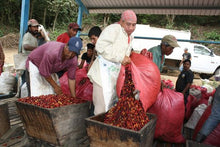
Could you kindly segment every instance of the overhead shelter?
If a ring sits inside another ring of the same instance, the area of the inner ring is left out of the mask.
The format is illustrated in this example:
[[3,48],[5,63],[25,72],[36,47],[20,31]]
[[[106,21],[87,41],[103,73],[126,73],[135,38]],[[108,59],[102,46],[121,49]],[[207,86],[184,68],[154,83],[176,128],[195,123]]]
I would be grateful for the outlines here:
[[88,13],[120,13],[127,9],[132,9],[137,14],[161,14],[188,15],[220,15],[220,0],[75,0],[81,2],[86,9],[90,12]]
[[[79,7],[78,12],[78,17],[77,22],[81,27],[82,25],[82,19],[83,13],[89,14],[90,13],[121,13],[125,10],[128,9],[132,9],[137,14],[159,14],[164,15],[168,14],[181,15],[207,15],[211,16],[220,15],[220,0],[75,0]],[[21,44],[23,37],[24,34],[27,29],[27,23],[29,15],[29,8],[30,0],[22,0],[22,7],[21,16],[20,29],[19,52],[21,51]],[[78,36],[80,35],[79,33]]]

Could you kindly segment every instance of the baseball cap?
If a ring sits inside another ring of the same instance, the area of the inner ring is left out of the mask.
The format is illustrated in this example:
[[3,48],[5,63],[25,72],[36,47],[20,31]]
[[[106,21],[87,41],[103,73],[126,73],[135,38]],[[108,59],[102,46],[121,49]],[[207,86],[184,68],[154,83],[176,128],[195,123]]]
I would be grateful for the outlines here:
[[28,26],[39,26],[39,24],[37,20],[35,19],[30,19],[28,22]]
[[78,54],[79,56],[80,52],[80,51],[82,47],[82,42],[80,38],[78,37],[71,37],[68,43],[69,51],[72,51]]
[[172,35],[167,35],[162,38],[162,43],[166,43],[165,42],[167,43],[171,46],[175,48],[175,47],[179,47],[179,45],[177,43],[177,39]]
[[71,23],[67,26],[70,28],[76,29],[80,31],[81,31],[81,29],[78,24],[73,22],[74,23]]

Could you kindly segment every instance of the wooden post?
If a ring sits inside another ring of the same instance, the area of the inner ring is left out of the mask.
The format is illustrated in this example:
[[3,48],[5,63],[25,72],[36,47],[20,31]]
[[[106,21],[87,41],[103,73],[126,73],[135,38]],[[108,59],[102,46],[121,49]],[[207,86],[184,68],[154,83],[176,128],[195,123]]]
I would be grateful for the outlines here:
[[10,128],[10,121],[9,117],[8,104],[6,103],[2,104],[0,104],[0,137],[2,137]]

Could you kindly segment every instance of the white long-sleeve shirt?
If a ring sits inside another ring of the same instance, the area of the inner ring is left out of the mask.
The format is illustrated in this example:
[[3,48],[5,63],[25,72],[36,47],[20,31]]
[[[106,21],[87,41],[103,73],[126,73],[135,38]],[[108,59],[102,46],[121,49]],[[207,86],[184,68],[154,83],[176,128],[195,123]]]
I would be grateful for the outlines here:
[[[97,39],[96,48],[97,54],[102,56],[105,59],[111,62],[121,63],[123,60],[125,56],[130,56],[131,50],[131,43],[133,38],[130,35],[130,41],[128,44],[128,36],[123,27],[122,28],[120,24],[114,24],[110,25],[103,30],[98,40]],[[92,65],[88,73],[88,77],[90,78],[91,82],[95,82],[101,86],[102,86],[101,76],[99,64],[99,58],[96,58],[96,59]]]

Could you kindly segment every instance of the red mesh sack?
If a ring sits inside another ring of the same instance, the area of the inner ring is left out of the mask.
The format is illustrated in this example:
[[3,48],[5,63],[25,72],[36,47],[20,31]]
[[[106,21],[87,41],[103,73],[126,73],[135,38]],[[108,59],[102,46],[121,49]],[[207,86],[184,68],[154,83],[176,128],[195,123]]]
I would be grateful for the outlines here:
[[[129,66],[131,66],[132,78],[133,81],[136,89],[140,92],[140,100],[142,104],[145,111],[155,102],[158,94],[160,90],[161,81],[160,78],[160,74],[159,70],[157,66],[154,62],[142,55],[136,53],[132,53],[130,57],[132,62],[131,63]],[[116,86],[117,94],[119,98],[120,96],[122,87],[124,83],[125,77],[125,68],[126,67],[122,66],[119,74]]]
[[154,105],[150,108],[148,112],[151,113],[156,114],[158,119],[157,119],[155,131],[155,135],[154,137],[167,142],[176,143],[182,143],[186,142],[181,132],[182,127],[184,118],[185,110],[184,99],[183,94],[167,88],[164,88],[162,92],[160,92]]
[[217,89],[212,90],[214,91],[210,93],[207,93],[207,89],[205,88],[201,88],[202,95],[200,99],[198,99],[195,97],[191,95],[189,95],[187,99],[188,99],[188,101],[186,107],[186,113],[185,117],[187,121],[188,120],[192,114],[195,108],[201,104],[205,104],[208,105],[208,101],[210,96],[212,96],[213,97],[216,90]]
[[203,104],[204,104],[208,105],[208,101],[210,96],[212,96],[213,97],[215,93],[216,89],[215,88],[212,92],[208,93],[207,94],[207,89],[203,91],[201,91],[202,93],[201,99],[198,101],[198,105]]
[[153,60],[153,54],[146,49],[144,49],[139,53],[142,55],[146,57],[151,60]]
[[205,122],[208,118],[211,113],[211,105],[209,105],[204,112],[197,124],[194,130],[193,139],[194,140],[195,140],[198,133],[202,127]]
[[68,82],[68,76],[66,71],[61,78],[59,80],[60,84],[63,94],[70,96],[70,94],[71,96],[69,87]]
[[[88,77],[87,76],[87,69],[85,68],[81,68],[83,69],[78,69],[77,68],[75,77],[76,79],[76,97],[79,98],[83,99],[84,100],[92,101],[92,98],[93,86]],[[64,94],[69,95],[70,95],[70,91],[68,83],[68,79],[67,72],[65,72],[63,76],[59,79],[61,87],[62,90]]]
[[185,119],[188,120],[191,116],[194,110],[198,105],[198,101],[199,101],[195,96],[191,95],[189,95],[187,99],[186,110]]

